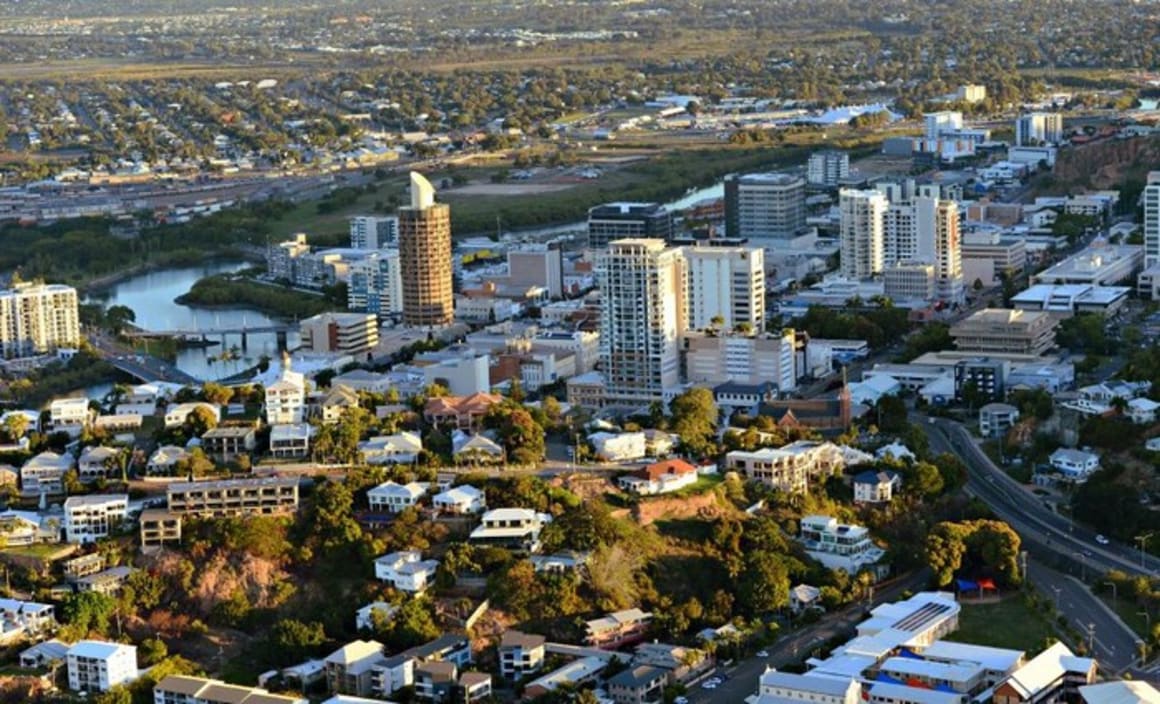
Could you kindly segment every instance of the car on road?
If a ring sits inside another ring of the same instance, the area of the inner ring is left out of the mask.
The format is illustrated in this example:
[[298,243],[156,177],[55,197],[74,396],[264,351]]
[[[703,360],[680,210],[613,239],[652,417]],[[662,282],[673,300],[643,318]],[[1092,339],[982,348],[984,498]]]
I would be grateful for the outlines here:
[[679,696],[674,699],[674,704],[689,704],[688,698],[683,696]]
[[765,650],[761,650],[756,653],[757,658],[758,657],[765,658],[769,657],[769,652]]
[[711,690],[715,689],[718,686],[717,683],[711,681],[707,681],[701,684],[702,689]]
[[1108,538],[1101,534],[1100,534],[1095,537],[1096,542],[1102,545],[1108,545],[1110,542]]

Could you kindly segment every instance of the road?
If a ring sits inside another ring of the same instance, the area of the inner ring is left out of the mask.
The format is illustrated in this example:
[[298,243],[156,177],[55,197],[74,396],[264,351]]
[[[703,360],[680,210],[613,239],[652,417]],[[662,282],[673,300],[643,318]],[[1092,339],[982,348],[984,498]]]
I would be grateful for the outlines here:
[[[709,691],[695,685],[687,694],[690,704],[738,704],[757,691],[761,674],[770,666],[780,668],[799,661],[833,637],[851,632],[855,625],[865,619],[867,603],[860,602],[824,617],[818,622],[802,630],[787,634],[767,649],[768,657],[751,657],[724,671],[725,680],[715,689]],[[873,605],[897,600],[904,591],[922,589],[930,579],[929,571],[921,570],[885,584],[874,591]]]
[[1139,639],[1113,612],[1078,579],[1053,570],[1032,561],[1028,565],[1028,576],[1044,595],[1058,601],[1058,610],[1080,634],[1088,634],[1089,624],[1093,629],[1092,644],[1095,656],[1106,673],[1119,673],[1134,665],[1137,656],[1136,644]]
[[1050,510],[1041,499],[1027,490],[993,463],[962,425],[950,420],[936,418],[930,424],[925,416],[915,415],[914,419],[930,429],[928,436],[932,450],[937,453],[948,452],[958,456],[968,468],[967,491],[985,502],[997,516],[1011,525],[1024,541],[1073,561],[1079,562],[1086,570],[1107,571],[1115,568],[1132,574],[1153,575],[1160,569],[1160,560],[1133,547],[1113,542],[1102,545],[1096,541],[1096,533]]

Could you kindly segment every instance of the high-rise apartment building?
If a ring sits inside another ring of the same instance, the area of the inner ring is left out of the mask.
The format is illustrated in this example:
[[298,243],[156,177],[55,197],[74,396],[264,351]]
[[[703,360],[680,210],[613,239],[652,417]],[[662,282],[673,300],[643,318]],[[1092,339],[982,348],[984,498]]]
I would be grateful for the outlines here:
[[805,225],[806,218],[805,201],[806,181],[800,177],[778,173],[726,175],[724,186],[727,237],[753,239],[792,239]]
[[640,405],[664,400],[675,392],[680,383],[679,335],[686,329],[685,281],[684,258],[680,249],[668,248],[662,239],[625,239],[613,241],[597,258],[597,276],[602,297],[600,355],[606,390],[606,403]]
[[885,265],[885,223],[888,206],[886,195],[878,191],[843,189],[839,196],[840,216],[840,244],[841,272],[844,277],[854,280],[869,278],[882,273]]
[[745,323],[753,332],[764,329],[765,313],[765,287],[764,250],[760,248],[691,246],[684,249],[686,276],[687,314],[688,328],[698,330],[713,327],[713,318],[721,317],[721,327],[729,331]]
[[614,202],[593,207],[588,212],[588,247],[598,249],[605,247],[614,240],[628,238],[642,238],[671,240],[673,227],[672,214],[664,207],[656,203]]
[[454,316],[454,306],[450,209],[448,205],[435,203],[435,189],[427,179],[418,173],[412,172],[410,189],[411,205],[399,209],[399,243],[404,325],[416,327],[437,327],[452,324]]
[[0,290],[0,355],[7,359],[31,356],[52,351],[64,347],[75,347],[80,341],[77,291],[72,287],[56,284],[17,283],[11,290]]
[[837,187],[842,179],[849,176],[849,154],[843,151],[828,150],[811,154],[808,162],[807,175],[807,181],[812,186]]
[[300,321],[300,336],[302,348],[314,354],[360,354],[372,349],[378,344],[378,323],[375,315],[368,313],[346,312],[325,312]]
[[350,247],[357,249],[377,249],[397,245],[399,217],[391,216],[377,216],[363,215],[350,218]]
[[1063,122],[1061,114],[1036,112],[1023,115],[1017,118],[1015,123],[1016,141],[1016,146],[1037,146],[1043,144],[1056,144],[1063,140]]
[[961,112],[953,111],[943,111],[924,114],[924,136],[926,140],[939,140],[945,132],[956,132],[963,129],[963,117]]
[[959,206],[953,201],[937,201],[934,236],[934,260],[936,277],[936,299],[944,303],[955,304],[962,302],[965,294],[960,227]]
[[1143,192],[1144,224],[1144,258],[1143,265],[1145,269],[1160,264],[1160,171],[1153,171],[1148,174],[1147,183]]
[[373,313],[381,318],[397,316],[403,312],[402,283],[399,251],[394,249],[381,249],[351,264],[348,292],[348,309]]

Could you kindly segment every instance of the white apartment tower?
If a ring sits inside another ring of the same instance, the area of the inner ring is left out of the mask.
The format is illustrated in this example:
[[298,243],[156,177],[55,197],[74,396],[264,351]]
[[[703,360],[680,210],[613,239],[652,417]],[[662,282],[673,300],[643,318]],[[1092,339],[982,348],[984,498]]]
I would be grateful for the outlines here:
[[1147,179],[1147,184],[1143,192],[1144,222],[1144,268],[1147,269],[1160,264],[1160,171],[1149,172]]
[[689,328],[699,330],[711,327],[713,318],[719,316],[723,319],[722,328],[730,330],[746,323],[752,331],[763,330],[765,317],[765,287],[764,250],[759,248],[731,247],[703,247],[693,246],[684,248],[686,273],[687,319]]
[[807,180],[810,185],[815,186],[835,187],[839,185],[840,181],[849,176],[849,154],[843,151],[828,150],[811,154],[808,163]]
[[875,190],[863,190],[843,189],[840,193],[840,242],[841,272],[844,277],[853,280],[866,279],[882,273],[885,261],[885,222],[888,205],[886,196]]
[[947,200],[937,201],[934,235],[934,257],[936,280],[936,295],[938,300],[950,304],[962,303],[965,293],[962,261],[959,208],[956,202]]
[[357,249],[378,249],[390,246],[397,246],[399,222],[398,218],[394,216],[355,216],[350,219],[350,247]]
[[662,239],[623,239],[614,241],[597,257],[597,276],[602,297],[600,355],[605,384],[605,400],[614,404],[644,404],[665,400],[676,391],[680,383],[679,335],[686,327],[686,310],[684,258],[680,249],[668,248]]
[[1062,115],[1058,113],[1046,113],[1038,112],[1024,115],[1017,118],[1015,123],[1016,145],[1021,146],[1034,146],[1042,144],[1056,144],[1063,140],[1063,124]]
[[80,341],[77,291],[72,287],[56,284],[17,283],[11,290],[0,290],[0,356],[8,359],[31,356],[52,351],[58,348],[76,346]]
[[924,114],[924,136],[926,140],[939,140],[944,132],[952,132],[962,130],[963,126],[963,117],[961,112],[953,111],[941,111],[943,112],[928,113]]

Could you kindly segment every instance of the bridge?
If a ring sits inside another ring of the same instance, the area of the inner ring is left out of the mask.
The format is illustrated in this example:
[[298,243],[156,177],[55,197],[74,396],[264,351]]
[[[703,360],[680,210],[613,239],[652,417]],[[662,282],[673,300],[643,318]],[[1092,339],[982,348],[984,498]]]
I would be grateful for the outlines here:
[[142,355],[106,355],[105,359],[112,366],[122,372],[147,383],[156,382],[165,382],[190,386],[201,386],[202,381],[155,357]]
[[123,333],[125,337],[134,338],[158,338],[162,337],[181,338],[191,338],[214,337],[226,335],[268,334],[272,333],[283,334],[298,329],[298,325],[294,323],[270,323],[261,325],[215,328],[152,330],[136,329],[128,330]]

